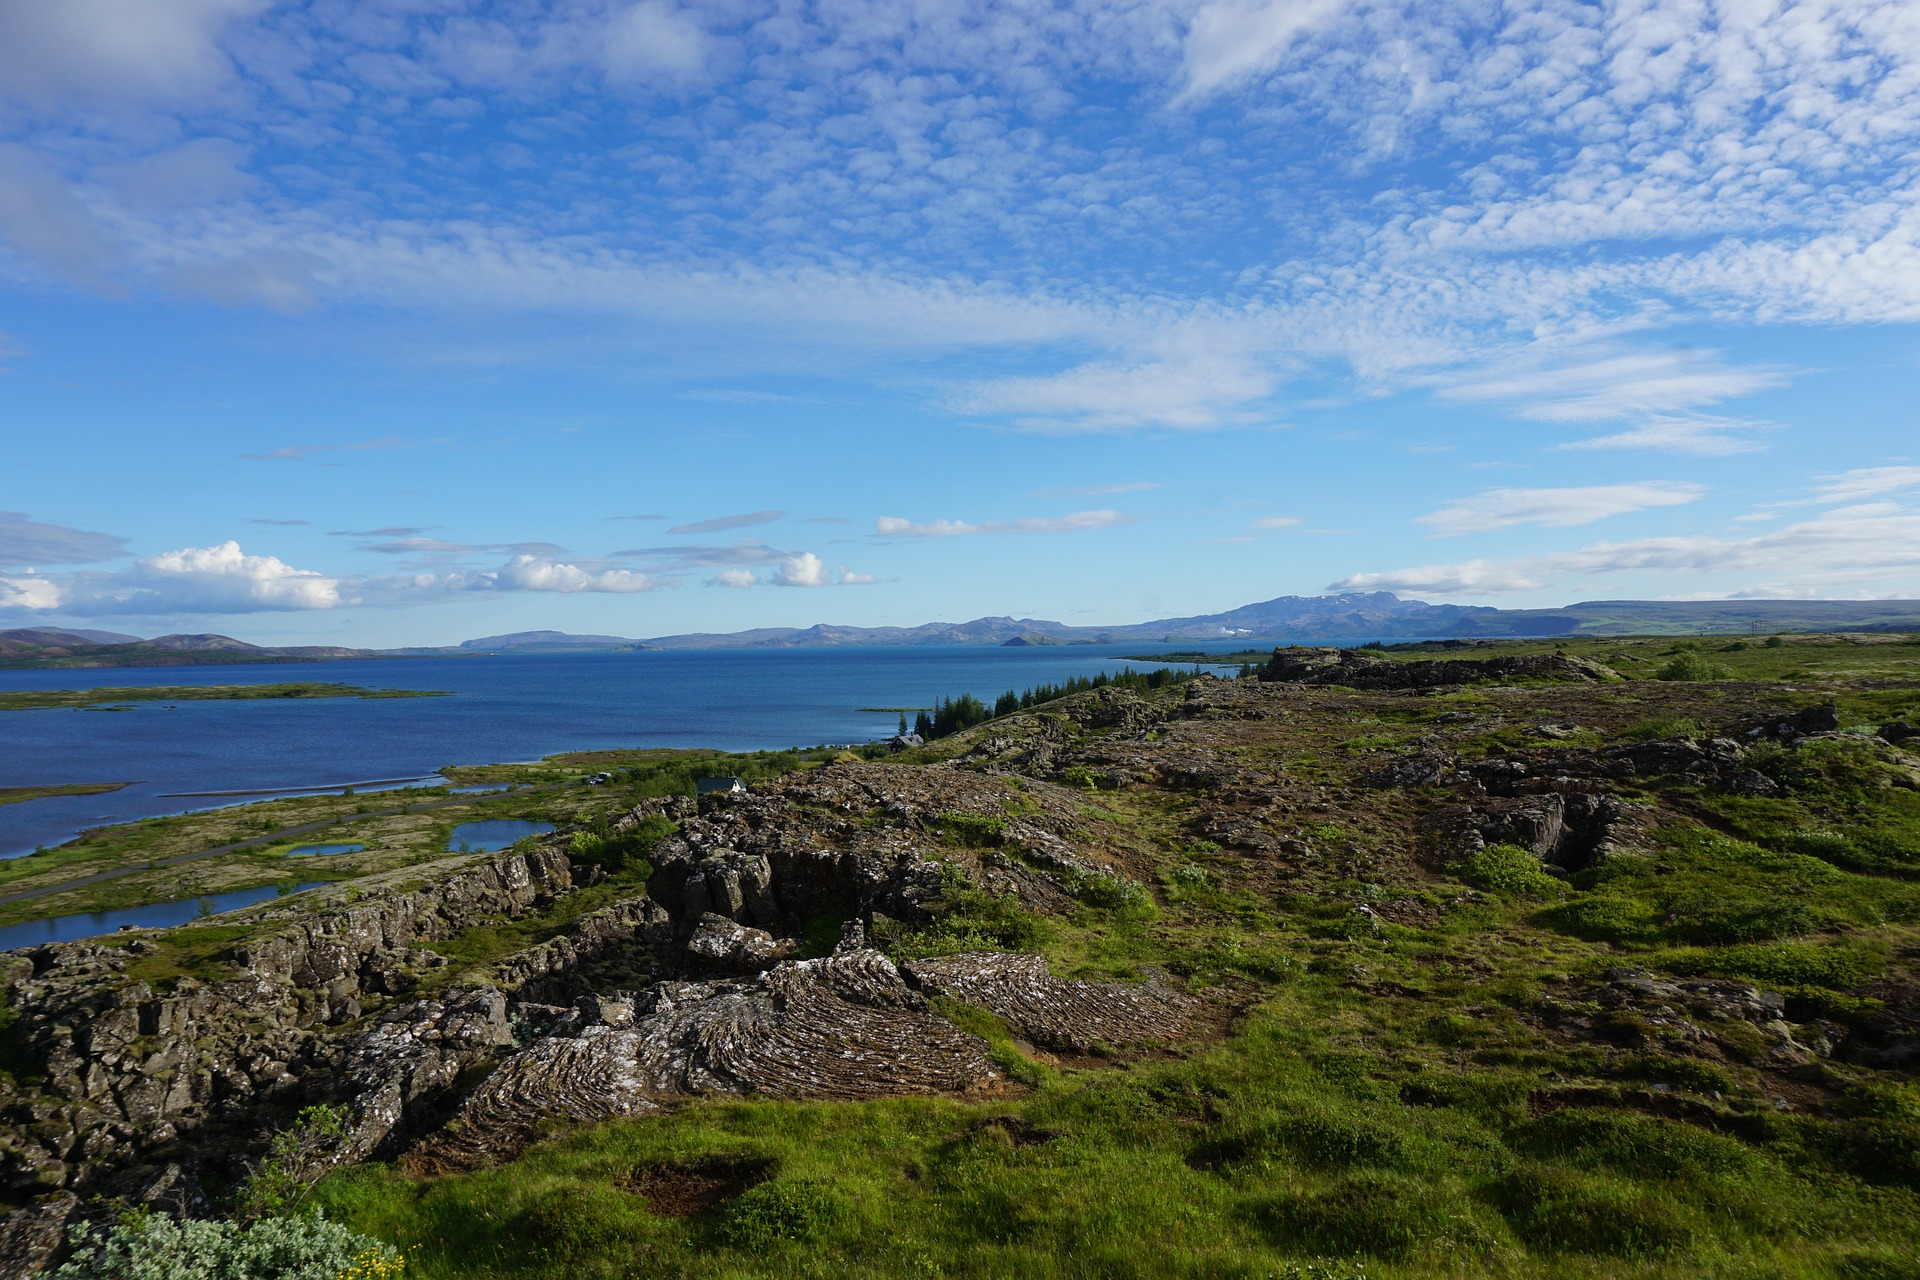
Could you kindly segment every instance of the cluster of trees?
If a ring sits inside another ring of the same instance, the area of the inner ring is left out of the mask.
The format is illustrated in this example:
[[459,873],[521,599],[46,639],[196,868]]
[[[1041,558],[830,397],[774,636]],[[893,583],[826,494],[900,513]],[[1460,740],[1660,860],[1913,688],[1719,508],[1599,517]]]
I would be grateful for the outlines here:
[[1129,667],[1112,674],[1103,673],[1088,677],[1073,677],[1063,682],[1037,685],[1023,691],[1007,690],[990,706],[970,693],[943,699],[930,710],[918,712],[912,730],[925,740],[946,736],[999,717],[1013,714],[1064,697],[1106,687],[1127,688],[1145,692],[1190,681],[1203,673],[1198,665],[1191,669],[1163,668],[1142,672]]

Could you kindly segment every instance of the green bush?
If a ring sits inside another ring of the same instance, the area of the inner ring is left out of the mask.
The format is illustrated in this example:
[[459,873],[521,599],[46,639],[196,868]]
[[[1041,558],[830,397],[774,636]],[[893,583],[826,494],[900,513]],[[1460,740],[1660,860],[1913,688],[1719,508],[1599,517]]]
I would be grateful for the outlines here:
[[611,875],[643,861],[660,841],[678,830],[677,824],[663,815],[655,814],[642,819],[635,827],[615,833],[604,819],[591,828],[574,833],[569,844],[569,856],[573,861],[597,865]]
[[1689,651],[1678,654],[1656,671],[1655,678],[1664,681],[1680,681],[1703,682],[1727,680],[1732,678],[1732,672],[1726,667],[1712,662],[1697,652]]
[[1146,919],[1156,914],[1156,907],[1150,894],[1138,883],[1113,874],[1070,872],[1061,873],[1062,887],[1078,901],[1086,905],[1113,912],[1122,919]]
[[950,810],[939,815],[933,821],[934,826],[970,847],[997,846],[1005,839],[1005,820],[999,816],[973,814]]
[[1461,879],[1477,887],[1504,893],[1559,894],[1564,888],[1563,883],[1547,872],[1539,858],[1528,850],[1512,844],[1494,844],[1475,850],[1452,869]]
[[930,926],[893,935],[877,934],[874,940],[900,959],[982,950],[1032,951],[1037,948],[1047,928],[1044,918],[1024,907],[1016,893],[994,894],[972,884],[959,870],[949,868],[944,876],[941,894],[935,904],[936,918]]
[[849,1206],[832,1184],[817,1179],[776,1179],[753,1187],[728,1204],[717,1224],[717,1234],[726,1243],[738,1248],[760,1250],[782,1241],[813,1242],[830,1233],[850,1218]]
[[68,1232],[73,1258],[50,1274],[58,1280],[272,1280],[366,1280],[403,1275],[404,1259],[396,1249],[319,1217],[268,1217],[247,1225],[219,1221],[179,1220],[139,1211],[105,1228],[76,1223]]

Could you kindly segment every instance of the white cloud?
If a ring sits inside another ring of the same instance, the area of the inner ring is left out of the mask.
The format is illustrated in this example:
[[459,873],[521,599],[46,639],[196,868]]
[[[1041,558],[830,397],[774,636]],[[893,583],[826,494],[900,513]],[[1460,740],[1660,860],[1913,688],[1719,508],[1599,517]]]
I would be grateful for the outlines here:
[[47,578],[38,575],[19,577],[0,577],[0,609],[51,611],[60,605],[63,597],[59,585]]
[[1279,65],[1302,34],[1340,14],[1341,0],[1211,0],[1193,14],[1183,47],[1184,97],[1199,98],[1264,75]]
[[268,0],[0,0],[0,94],[46,108],[78,97],[132,102],[198,97],[226,80],[233,70],[218,41],[231,23],[264,8]]
[[745,589],[756,585],[759,581],[756,575],[750,570],[736,568],[723,570],[711,578],[706,580],[706,585],[737,589]]
[[333,609],[343,603],[342,580],[315,571],[298,569],[275,557],[245,554],[237,542],[230,540],[211,547],[179,549],[137,561],[124,583],[108,584],[95,594],[95,604],[113,603],[107,612],[161,613],[232,613],[260,611]]
[[828,568],[818,556],[808,552],[803,552],[782,562],[770,580],[773,585],[780,586],[813,588],[828,585]]
[[14,143],[0,143],[0,248],[8,248],[56,278],[101,292],[115,292],[114,272],[122,264],[122,249],[74,195],[70,186],[45,156]]
[[1329,585],[1329,592],[1378,591],[1412,592],[1446,596],[1477,596],[1535,590],[1547,585],[1545,581],[1513,566],[1482,559],[1477,559],[1454,564],[1426,565],[1390,571],[1355,574]]
[[878,578],[874,575],[849,571],[843,571],[837,580],[838,585],[847,586],[872,585],[878,582]]
[[1558,528],[1572,527],[1615,516],[1653,508],[1682,505],[1698,500],[1707,491],[1696,483],[1668,481],[1647,481],[1635,483],[1579,487],[1530,489],[1503,488],[1484,491],[1416,519],[1434,529],[1437,536],[1456,536],[1524,525]]
[[1595,543],[1573,551],[1495,561],[1480,559],[1454,564],[1355,574],[1332,585],[1331,590],[1390,589],[1425,590],[1435,594],[1473,596],[1538,589],[1565,579],[1632,572],[1699,576],[1711,574],[1766,574],[1768,594],[1836,594],[1843,585],[1890,581],[1904,582],[1910,592],[1920,577],[1920,511],[1887,501],[1834,508],[1806,521],[1741,539],[1702,534]]
[[29,520],[24,513],[0,511],[0,566],[17,566],[37,564],[73,564],[106,560],[123,553],[125,540],[117,536]]
[[[78,114],[25,138],[40,166],[30,180],[0,181],[0,226],[23,261],[0,269],[255,305],[390,308],[447,317],[560,317],[668,369],[688,350],[711,372],[818,369],[824,351],[854,376],[922,357],[1008,352],[1014,373],[944,390],[953,411],[1037,431],[1207,429],[1272,422],[1274,398],[1301,375],[1351,377],[1361,394],[1419,386],[1548,421],[1624,423],[1568,447],[1727,454],[1752,434],[1674,419],[1785,382],[1790,372],[1699,352],[1643,349],[1659,330],[1691,321],[1853,322],[1920,318],[1920,210],[1908,161],[1920,139],[1920,21],[1907,0],[1760,6],[1737,14],[1667,0],[1591,5],[1425,6],[1316,0],[1182,0],[1168,4],[702,6],[586,0],[511,8],[435,4],[273,6],[261,0],[0,0],[0,84],[41,104],[162,96],[218,108],[114,144]],[[415,157],[383,120],[472,121],[485,99],[513,111],[512,130],[436,129]],[[541,335],[493,339],[487,355],[530,361],[575,346]],[[297,151],[300,163],[243,169],[237,136]],[[491,191],[468,183],[511,161],[536,166]],[[1078,123],[1091,103],[1107,113],[1098,146]],[[1193,117],[1124,108],[1175,97]],[[234,79],[222,41],[242,55],[248,75]]]
[[936,538],[985,534],[1023,534],[1072,532],[1110,527],[1133,522],[1134,518],[1112,510],[1091,510],[1056,518],[1028,518],[1006,521],[987,521],[975,523],[947,519],[917,522],[902,517],[882,516],[877,519],[874,532],[877,536],[895,538]]
[[567,593],[630,593],[654,590],[659,584],[646,574],[617,568],[594,572],[576,565],[527,554],[514,557],[493,574],[493,589]]
[[1579,351],[1553,355],[1550,346],[1544,359],[1540,354],[1439,380],[1435,393],[1442,399],[1513,402],[1524,417],[1557,422],[1588,422],[1668,413],[1714,403],[1783,385],[1787,371],[1771,366],[1727,366],[1716,352],[1681,350],[1653,351]]
[[1255,529],[1269,530],[1291,528],[1300,525],[1302,521],[1299,517],[1287,516],[1257,518],[1248,526]]
[[1920,466],[1906,466],[1863,468],[1823,477],[1815,487],[1820,500],[1849,502],[1890,493],[1920,485]]
[[702,28],[686,14],[669,5],[649,1],[631,6],[609,18],[604,32],[601,55],[609,75],[620,81],[645,81],[658,78],[677,80],[697,76],[703,69],[708,53],[708,37]]
[[967,415],[1006,415],[1026,430],[1061,434],[1157,427],[1185,430],[1209,430],[1258,422],[1249,406],[1271,395],[1280,381],[1277,371],[1259,359],[1213,352],[1131,363],[1091,362],[1051,375],[982,380],[953,400],[953,408]]
[[787,514],[781,510],[763,510],[754,512],[729,515],[671,526],[666,532],[675,535],[717,532],[775,522]]
[[1755,451],[1761,447],[1748,433],[1771,428],[1771,424],[1700,414],[1663,414],[1647,416],[1627,430],[1560,444],[1557,448],[1563,450],[1592,450],[1635,449],[1701,457],[1716,457]]

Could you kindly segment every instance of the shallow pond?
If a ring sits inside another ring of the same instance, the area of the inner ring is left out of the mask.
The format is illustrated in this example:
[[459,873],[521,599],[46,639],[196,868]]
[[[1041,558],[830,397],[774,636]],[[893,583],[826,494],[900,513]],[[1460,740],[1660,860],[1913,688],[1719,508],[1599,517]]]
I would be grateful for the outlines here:
[[367,847],[360,843],[319,843],[297,846],[287,852],[286,857],[305,857],[330,856],[363,851]]
[[303,882],[285,891],[278,885],[263,885],[177,901],[89,913],[78,913],[0,927],[0,951],[111,934],[125,927],[160,928],[177,926],[329,883],[325,881]]
[[514,819],[494,819],[463,823],[454,827],[449,837],[447,847],[449,851],[489,852],[501,850],[524,838],[553,831],[555,827],[552,823]]

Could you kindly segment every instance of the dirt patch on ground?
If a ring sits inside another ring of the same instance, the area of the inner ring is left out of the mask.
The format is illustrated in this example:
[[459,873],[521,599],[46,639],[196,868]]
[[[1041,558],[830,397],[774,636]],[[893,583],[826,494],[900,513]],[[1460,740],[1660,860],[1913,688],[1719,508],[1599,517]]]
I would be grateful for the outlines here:
[[769,1161],[745,1158],[713,1157],[691,1162],[637,1167],[615,1182],[617,1186],[644,1199],[651,1211],[662,1216],[684,1219],[705,1214],[769,1177],[772,1169]]

